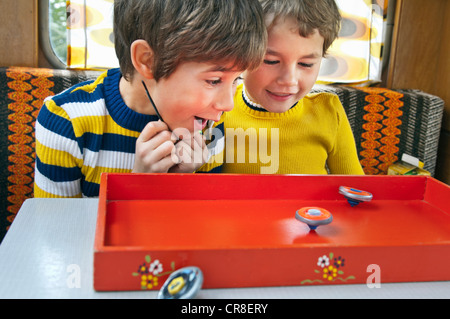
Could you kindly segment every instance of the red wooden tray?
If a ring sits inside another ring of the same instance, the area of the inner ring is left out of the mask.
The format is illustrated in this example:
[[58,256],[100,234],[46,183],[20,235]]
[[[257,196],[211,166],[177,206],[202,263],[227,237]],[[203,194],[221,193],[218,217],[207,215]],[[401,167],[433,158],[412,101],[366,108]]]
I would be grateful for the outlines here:
[[[159,289],[172,271],[187,266],[197,266],[204,272],[204,288],[250,287],[324,284],[383,283],[390,282],[450,280],[450,187],[428,176],[319,176],[192,174],[103,174],[101,183],[94,253],[94,288],[99,291]],[[334,216],[331,224],[320,226],[314,231],[294,217],[296,210],[309,206],[317,206],[327,210]],[[373,200],[352,207],[338,190],[340,186],[348,186],[373,193]]]

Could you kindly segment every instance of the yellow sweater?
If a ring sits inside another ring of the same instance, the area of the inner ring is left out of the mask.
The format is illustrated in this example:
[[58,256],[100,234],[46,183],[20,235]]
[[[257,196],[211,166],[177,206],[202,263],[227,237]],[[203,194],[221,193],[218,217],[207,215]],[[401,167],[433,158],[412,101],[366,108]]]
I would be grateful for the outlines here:
[[335,174],[362,175],[364,174],[358,158],[354,138],[345,111],[336,95],[328,93],[309,94],[288,111],[284,113],[271,113],[247,104],[244,100],[242,92],[244,85],[239,85],[235,97],[235,105],[233,110],[225,114],[219,126],[223,125],[225,139],[223,152],[212,158],[208,164],[202,167],[201,171],[218,171],[219,166],[222,173],[245,174]]

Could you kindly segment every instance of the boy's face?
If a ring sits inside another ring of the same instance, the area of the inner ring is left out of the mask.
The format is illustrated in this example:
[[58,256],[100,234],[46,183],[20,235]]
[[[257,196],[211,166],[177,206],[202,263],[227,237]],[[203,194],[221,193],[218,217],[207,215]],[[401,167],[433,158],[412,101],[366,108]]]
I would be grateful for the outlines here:
[[287,19],[276,22],[268,32],[268,46],[263,64],[256,70],[252,72],[245,72],[244,81],[247,93],[252,100],[271,112],[281,113],[285,112],[310,91],[315,83],[320,70],[320,66],[323,54],[323,44],[324,40],[317,30],[313,35],[306,38],[300,36],[297,25],[293,19]]
[[243,71],[229,70],[226,65],[218,65],[211,63],[185,62],[179,65],[175,71],[167,78],[160,79],[155,85],[152,90],[152,95],[159,112],[164,120],[171,130],[179,128],[185,128],[192,132],[204,129],[208,120],[219,121],[223,112],[232,110],[234,104],[233,99],[236,89],[236,80]]

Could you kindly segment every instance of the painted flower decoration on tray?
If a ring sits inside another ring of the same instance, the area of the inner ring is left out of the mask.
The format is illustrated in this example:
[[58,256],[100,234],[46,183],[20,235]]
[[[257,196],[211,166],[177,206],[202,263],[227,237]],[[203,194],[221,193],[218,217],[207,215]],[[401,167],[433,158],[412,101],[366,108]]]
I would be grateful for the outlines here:
[[140,278],[140,286],[142,290],[150,290],[156,288],[160,284],[159,279],[160,277],[168,275],[172,273],[175,269],[175,263],[171,261],[171,270],[169,271],[163,272],[164,270],[163,264],[156,258],[153,262],[149,255],[147,255],[144,262],[139,266],[137,272],[133,272],[132,276]]
[[302,281],[301,284],[325,283],[329,283],[334,282],[339,280],[343,282],[356,279],[352,275],[345,277],[343,269],[345,266],[345,260],[342,256],[334,257],[334,253],[330,253],[329,255],[324,255],[319,257],[317,261],[317,265],[318,269],[314,269],[314,271],[320,279],[307,279]]

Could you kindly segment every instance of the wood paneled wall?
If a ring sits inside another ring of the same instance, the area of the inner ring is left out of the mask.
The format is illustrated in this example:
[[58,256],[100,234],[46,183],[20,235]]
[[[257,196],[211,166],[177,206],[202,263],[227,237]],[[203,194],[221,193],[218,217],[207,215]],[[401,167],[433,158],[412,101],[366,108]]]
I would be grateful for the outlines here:
[[0,66],[21,66],[38,67],[38,51],[39,47],[38,34],[38,7],[37,0],[0,0]]
[[450,185],[450,55],[450,0],[397,0],[396,16],[394,24],[392,45],[386,86],[391,88],[410,89],[419,89],[428,93],[436,95],[442,98],[446,103],[439,150],[436,177]]

